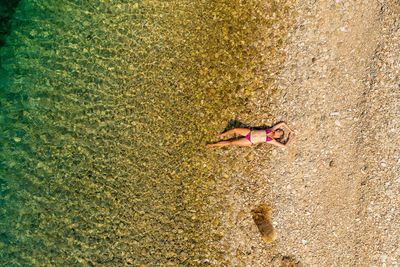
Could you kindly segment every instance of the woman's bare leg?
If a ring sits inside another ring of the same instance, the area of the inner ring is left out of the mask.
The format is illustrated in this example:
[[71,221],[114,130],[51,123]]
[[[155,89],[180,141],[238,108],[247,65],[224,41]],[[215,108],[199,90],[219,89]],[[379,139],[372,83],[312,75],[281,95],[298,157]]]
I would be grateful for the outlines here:
[[241,139],[232,140],[222,141],[212,144],[207,144],[207,147],[212,147],[216,146],[220,147],[227,146],[250,146],[253,144],[246,138],[239,138]]
[[219,137],[220,137],[232,134],[238,134],[242,136],[246,136],[250,131],[250,129],[244,128],[234,128],[232,129],[227,131],[223,133],[216,135]]

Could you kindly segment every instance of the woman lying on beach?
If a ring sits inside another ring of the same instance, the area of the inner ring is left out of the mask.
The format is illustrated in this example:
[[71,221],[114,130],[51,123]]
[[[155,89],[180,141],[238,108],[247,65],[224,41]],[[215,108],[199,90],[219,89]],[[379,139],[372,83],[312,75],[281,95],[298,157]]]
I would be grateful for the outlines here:
[[[277,124],[270,129],[262,130],[252,130],[245,128],[234,128],[223,133],[216,135],[219,137],[225,136],[231,134],[238,134],[244,137],[238,139],[222,141],[215,143],[211,144],[207,144],[207,148],[208,147],[220,146],[218,147],[227,146],[249,146],[257,144],[266,142],[273,145],[283,148],[287,147],[293,137],[295,137],[295,133],[289,127],[286,123],[282,122]],[[290,133],[287,142],[283,144],[275,139],[279,139],[284,136],[284,131],[280,127],[284,128]]]

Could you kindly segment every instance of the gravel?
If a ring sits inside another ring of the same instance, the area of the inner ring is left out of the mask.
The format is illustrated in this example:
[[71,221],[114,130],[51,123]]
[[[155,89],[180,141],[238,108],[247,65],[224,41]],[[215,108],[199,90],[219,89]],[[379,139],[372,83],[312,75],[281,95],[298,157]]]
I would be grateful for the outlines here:
[[[296,7],[296,16],[287,36],[283,50],[286,58],[273,84],[279,91],[273,98],[252,98],[249,105],[253,115],[257,116],[249,123],[258,124],[272,124],[280,120],[286,121],[298,134],[286,151],[266,145],[249,148],[230,148],[222,153],[226,155],[236,150],[252,155],[252,160],[237,163],[241,166],[228,184],[232,187],[226,197],[229,208],[222,216],[229,227],[224,240],[228,245],[228,253],[232,258],[232,264],[238,266],[400,266],[400,185],[399,181],[400,143],[400,88],[399,83],[400,61],[399,1],[354,0],[318,1],[296,1],[291,4]],[[264,244],[248,211],[259,203],[269,203],[273,210],[272,218],[277,234],[276,242]],[[261,112],[273,109],[272,118]]]

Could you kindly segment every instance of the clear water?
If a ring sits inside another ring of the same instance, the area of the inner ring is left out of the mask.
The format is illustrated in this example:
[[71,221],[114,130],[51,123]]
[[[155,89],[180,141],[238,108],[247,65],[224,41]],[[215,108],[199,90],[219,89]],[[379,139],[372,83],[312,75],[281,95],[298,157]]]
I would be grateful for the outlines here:
[[0,266],[63,265],[123,265],[148,266],[161,265],[182,266],[208,264],[230,264],[223,256],[225,249],[220,241],[222,234],[220,219],[215,214],[221,207],[222,196],[218,195],[215,181],[220,178],[220,168],[214,154],[204,146],[232,119],[243,111],[248,95],[264,86],[265,82],[256,78],[260,67],[268,60],[253,44],[262,27],[274,27],[264,14],[276,12],[276,4],[271,0],[262,11],[256,2],[232,0],[211,1],[199,0],[152,1],[70,0],[22,0],[16,12],[11,35],[0,52],[2,58],[0,108]]

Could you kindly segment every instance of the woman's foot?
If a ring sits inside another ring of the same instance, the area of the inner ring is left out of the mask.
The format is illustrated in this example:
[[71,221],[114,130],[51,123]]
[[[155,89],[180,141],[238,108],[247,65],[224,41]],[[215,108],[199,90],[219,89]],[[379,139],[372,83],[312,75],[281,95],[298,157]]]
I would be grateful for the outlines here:
[[206,146],[209,148],[214,146],[214,144],[207,144]]

